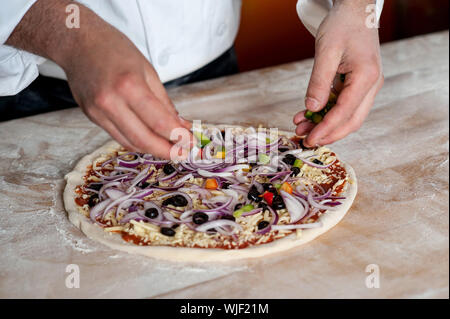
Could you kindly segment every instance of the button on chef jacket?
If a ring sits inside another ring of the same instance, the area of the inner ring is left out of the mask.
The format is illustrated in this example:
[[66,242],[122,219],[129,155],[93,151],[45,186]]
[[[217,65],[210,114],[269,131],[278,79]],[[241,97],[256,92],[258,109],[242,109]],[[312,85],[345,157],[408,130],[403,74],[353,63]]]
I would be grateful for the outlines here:
[[[127,36],[150,62],[156,70],[163,83],[188,74],[204,66],[218,57],[233,45],[238,30],[240,18],[241,0],[136,0],[79,0],[78,2],[88,7]],[[39,74],[56,78],[65,79],[64,71],[54,63],[36,55],[4,45],[7,40],[24,15],[37,0],[3,0],[1,5],[0,20],[0,96],[16,95],[35,80]],[[297,11],[302,21],[314,36],[318,27],[332,5],[332,0],[298,0]],[[381,15],[382,1],[377,1],[377,16]],[[84,21],[80,20],[81,28]]]

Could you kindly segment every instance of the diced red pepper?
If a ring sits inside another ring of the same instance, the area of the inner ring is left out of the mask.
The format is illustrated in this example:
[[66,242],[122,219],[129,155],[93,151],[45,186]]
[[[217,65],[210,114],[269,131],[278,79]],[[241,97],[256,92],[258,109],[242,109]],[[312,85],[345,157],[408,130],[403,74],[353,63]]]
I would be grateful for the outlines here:
[[263,195],[264,200],[266,201],[269,206],[272,206],[273,198],[274,198],[274,194],[271,192],[266,191]]

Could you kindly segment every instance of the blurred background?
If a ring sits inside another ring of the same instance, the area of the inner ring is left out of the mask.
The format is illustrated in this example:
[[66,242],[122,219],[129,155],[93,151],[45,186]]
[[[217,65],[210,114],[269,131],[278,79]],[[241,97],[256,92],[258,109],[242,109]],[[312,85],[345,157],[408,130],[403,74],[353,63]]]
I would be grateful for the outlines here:
[[[297,0],[243,0],[241,26],[235,44],[240,71],[246,71],[314,57],[314,39],[302,24],[297,16],[296,7]],[[449,28],[449,0],[386,0],[380,22],[380,39],[382,43],[447,29]]]

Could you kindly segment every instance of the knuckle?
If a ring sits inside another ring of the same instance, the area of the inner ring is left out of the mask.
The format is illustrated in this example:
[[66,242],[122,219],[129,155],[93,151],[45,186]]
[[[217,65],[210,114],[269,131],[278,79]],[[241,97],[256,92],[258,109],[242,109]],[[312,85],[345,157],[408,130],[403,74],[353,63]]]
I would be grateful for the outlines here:
[[367,67],[365,71],[366,77],[370,82],[376,82],[380,79],[381,75],[381,71],[379,67],[377,66],[369,66],[371,67]]
[[122,93],[127,93],[133,90],[137,86],[138,82],[137,78],[133,74],[129,73],[125,73],[125,74],[119,76],[116,81],[114,85],[114,89],[118,92],[124,94]]
[[94,97],[94,104],[98,107],[102,109],[109,109],[107,108],[111,105],[112,99],[112,94],[107,90],[101,90],[97,92]]
[[154,122],[152,126],[153,131],[158,134],[162,134],[160,133],[163,132],[167,125],[167,121],[166,120],[161,118],[157,118]]

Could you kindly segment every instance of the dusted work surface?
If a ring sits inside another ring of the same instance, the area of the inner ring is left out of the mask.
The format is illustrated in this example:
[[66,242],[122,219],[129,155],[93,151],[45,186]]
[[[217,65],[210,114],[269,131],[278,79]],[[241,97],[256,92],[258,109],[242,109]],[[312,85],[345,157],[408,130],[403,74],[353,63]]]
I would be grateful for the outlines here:
[[[189,264],[165,262],[112,250],[87,238],[68,221],[62,202],[65,174],[70,171],[82,156],[93,151],[108,140],[108,136],[86,118],[78,108],[0,123],[0,297],[50,297],[185,298],[299,298],[354,297],[359,298],[448,297],[449,266],[448,141],[449,92],[448,31],[384,45],[382,50],[386,82],[366,122],[358,132],[335,144],[332,148],[354,168],[358,177],[358,194],[350,211],[336,227],[305,246],[264,258],[219,264]],[[261,124],[293,131],[292,117],[297,111],[304,108],[303,101],[312,63],[308,60],[174,89],[170,93],[181,114],[190,119],[198,119],[214,123],[253,125]],[[78,265],[80,273],[80,288],[66,288],[66,267],[71,264]],[[379,268],[380,288],[366,288],[367,265],[375,265]]]

